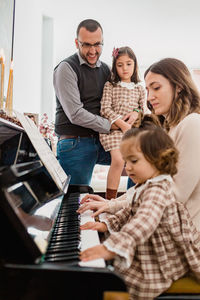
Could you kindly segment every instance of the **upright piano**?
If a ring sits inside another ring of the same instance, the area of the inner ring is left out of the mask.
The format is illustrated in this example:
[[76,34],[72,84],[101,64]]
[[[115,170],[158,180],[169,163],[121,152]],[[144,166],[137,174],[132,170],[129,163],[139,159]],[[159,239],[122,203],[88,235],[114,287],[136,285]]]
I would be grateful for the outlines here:
[[[79,255],[80,251],[99,243],[99,237],[97,231],[80,231],[80,224],[92,219],[89,211],[80,216],[77,212],[82,195],[93,192],[89,186],[80,185],[70,185],[70,176],[67,176],[57,162],[56,158],[50,155],[50,168],[48,165],[49,161],[45,161],[49,147],[43,140],[35,128],[31,137],[30,128],[36,127],[31,122],[29,126],[21,127],[0,117],[0,235],[1,239],[0,248],[0,299],[6,300],[10,299],[15,300],[61,299],[102,300],[104,291],[126,291],[126,287],[122,278],[102,259],[86,263],[80,262]],[[44,146],[38,151],[37,141]]]

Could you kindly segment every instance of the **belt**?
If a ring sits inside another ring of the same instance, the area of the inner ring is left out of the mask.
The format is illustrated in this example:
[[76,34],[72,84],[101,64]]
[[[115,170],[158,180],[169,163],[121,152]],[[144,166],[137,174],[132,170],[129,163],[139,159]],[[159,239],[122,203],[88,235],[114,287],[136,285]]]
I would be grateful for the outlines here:
[[61,140],[75,138],[87,138],[92,137],[90,138],[97,136],[95,135],[90,134],[90,135],[79,136],[71,135],[61,135],[59,138],[59,142]]

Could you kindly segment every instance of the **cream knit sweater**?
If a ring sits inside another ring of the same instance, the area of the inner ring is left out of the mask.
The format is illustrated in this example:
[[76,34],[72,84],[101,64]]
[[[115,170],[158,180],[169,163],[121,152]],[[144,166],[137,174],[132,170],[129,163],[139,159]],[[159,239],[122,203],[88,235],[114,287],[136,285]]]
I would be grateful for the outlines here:
[[[179,150],[178,173],[173,177],[174,181],[174,192],[177,200],[185,204],[197,229],[200,231],[200,114],[192,113],[186,117],[176,126],[170,129],[169,134],[173,140],[177,149]],[[134,192],[134,187],[127,191],[127,193],[120,197],[116,199],[109,201],[109,212],[114,213],[120,209],[128,206],[132,199]]]
[[192,218],[192,219],[198,230],[200,230],[200,114],[192,113],[186,117],[176,126],[170,129],[169,134],[173,140],[177,149],[179,150],[178,172],[174,177],[174,189],[175,195],[177,200],[185,204]]

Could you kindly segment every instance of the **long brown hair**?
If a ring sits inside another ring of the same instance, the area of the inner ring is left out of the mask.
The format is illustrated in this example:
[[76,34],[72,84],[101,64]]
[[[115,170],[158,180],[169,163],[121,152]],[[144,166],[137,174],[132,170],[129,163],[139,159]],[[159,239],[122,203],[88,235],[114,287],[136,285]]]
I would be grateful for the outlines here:
[[[165,58],[153,64],[146,70],[144,74],[144,79],[149,72],[150,72],[162,75],[167,79],[168,79],[173,89],[174,93],[174,97],[169,111],[165,119],[164,123],[164,127],[167,129],[178,124],[181,120],[185,118],[188,114],[196,112],[196,113],[200,113],[200,96],[196,86],[188,69],[185,64],[181,61],[177,59],[173,58]],[[180,92],[176,91],[180,88]]]
[[131,78],[131,82],[137,83],[141,81],[140,80],[138,73],[138,64],[137,59],[135,54],[131,48],[126,46],[127,47],[121,47],[116,49],[117,51],[117,55],[114,55],[113,58],[111,74],[109,81],[114,85],[115,85],[121,80],[117,72],[116,66],[116,62],[119,57],[123,55],[127,55],[128,57],[134,61],[134,70],[133,74]]

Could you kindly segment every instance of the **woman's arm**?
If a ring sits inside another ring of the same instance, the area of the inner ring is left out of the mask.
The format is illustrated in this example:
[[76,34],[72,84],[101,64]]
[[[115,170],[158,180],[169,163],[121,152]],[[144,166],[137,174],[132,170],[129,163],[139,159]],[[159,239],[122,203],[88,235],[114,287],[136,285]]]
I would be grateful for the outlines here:
[[[179,151],[179,158],[177,167],[178,171],[176,175],[173,178],[175,183],[174,188],[175,195],[177,200],[186,203],[191,196],[194,192],[196,188],[200,183],[200,121],[200,114],[192,114],[183,119],[174,129],[170,130],[169,134],[174,141],[175,145]],[[200,194],[199,197],[200,200]]]

